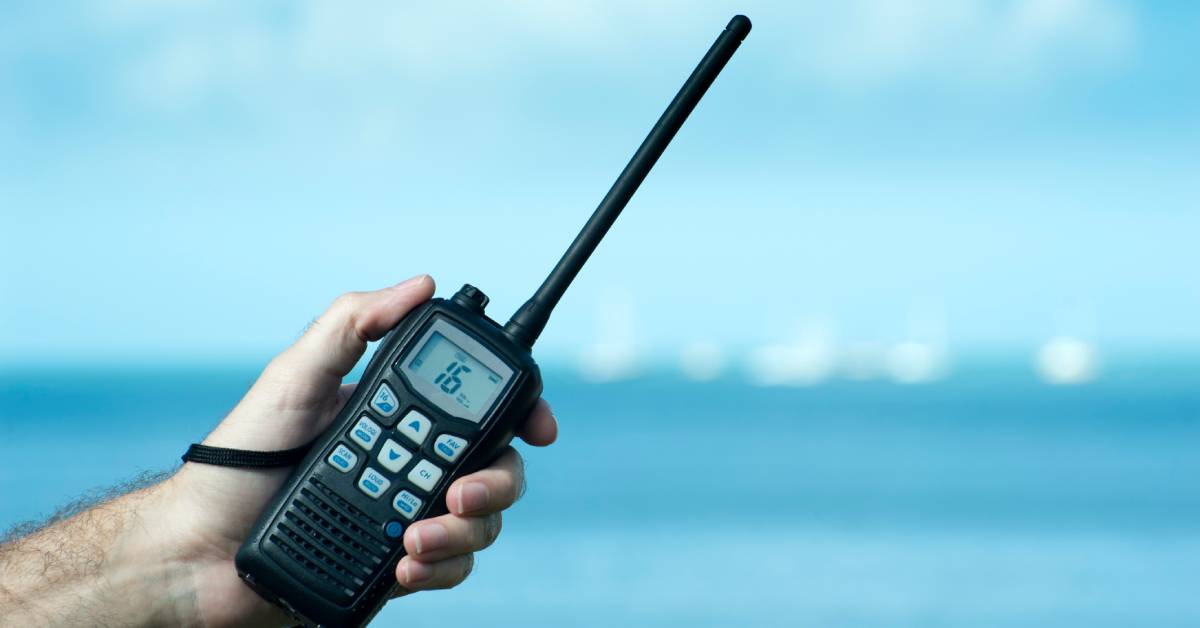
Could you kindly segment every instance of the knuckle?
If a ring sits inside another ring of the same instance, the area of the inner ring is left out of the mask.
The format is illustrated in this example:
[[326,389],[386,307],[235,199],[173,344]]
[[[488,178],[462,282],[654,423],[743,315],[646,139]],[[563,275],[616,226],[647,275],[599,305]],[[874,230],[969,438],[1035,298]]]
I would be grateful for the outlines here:
[[525,463],[523,457],[514,449],[510,448],[509,453],[512,457],[512,462],[511,475],[512,481],[510,485],[509,494],[513,503],[519,500],[524,496],[526,490],[525,469]]
[[527,490],[527,482],[523,473],[519,478],[516,486],[514,498],[514,502],[518,501],[523,498]]
[[525,467],[525,461],[522,455],[515,449],[511,449],[514,460],[515,472],[524,477]]
[[332,312],[344,312],[353,311],[362,298],[362,292],[346,292],[335,298],[329,309]]
[[358,382],[343,384],[339,387],[337,394],[337,401],[339,405],[346,403],[353,394],[357,388]]
[[475,566],[475,558],[473,553],[464,556],[463,563],[462,574],[459,580],[460,583],[468,578],[474,570]]
[[484,518],[482,528],[481,549],[489,546],[495,542],[499,535],[502,527],[502,518],[499,513],[495,513]]
[[316,323],[321,324],[331,325],[334,333],[351,331],[361,339],[361,335],[358,329],[360,318],[360,312],[365,304],[366,293],[360,292],[347,292],[337,297],[329,309]]
[[513,499],[514,503],[523,498],[526,493],[527,489],[526,475],[523,471],[523,465],[521,470],[517,475],[514,490]]

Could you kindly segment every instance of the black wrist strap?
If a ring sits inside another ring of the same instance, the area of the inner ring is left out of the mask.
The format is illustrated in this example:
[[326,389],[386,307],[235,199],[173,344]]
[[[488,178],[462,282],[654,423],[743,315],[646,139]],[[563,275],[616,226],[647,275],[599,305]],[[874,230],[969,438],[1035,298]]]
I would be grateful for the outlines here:
[[301,461],[311,448],[312,443],[288,450],[262,452],[209,446],[197,443],[191,445],[181,458],[184,462],[192,462],[219,466],[251,468],[266,468],[291,466]]

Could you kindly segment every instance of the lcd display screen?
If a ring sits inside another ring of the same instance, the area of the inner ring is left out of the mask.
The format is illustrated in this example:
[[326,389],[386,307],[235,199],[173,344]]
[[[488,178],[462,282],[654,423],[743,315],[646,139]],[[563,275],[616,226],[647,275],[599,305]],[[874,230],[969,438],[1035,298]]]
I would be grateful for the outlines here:
[[476,358],[435,330],[417,351],[407,367],[410,372],[432,385],[444,398],[430,400],[453,414],[459,414],[446,405],[447,401],[467,410],[476,421],[487,409],[484,405],[492,399],[496,391],[504,382],[502,377],[485,366]]

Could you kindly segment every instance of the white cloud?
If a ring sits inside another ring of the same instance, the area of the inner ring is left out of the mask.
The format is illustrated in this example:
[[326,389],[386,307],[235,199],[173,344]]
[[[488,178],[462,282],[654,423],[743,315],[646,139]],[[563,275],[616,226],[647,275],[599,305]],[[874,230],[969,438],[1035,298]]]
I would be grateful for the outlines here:
[[577,365],[582,376],[593,381],[614,381],[631,377],[636,373],[638,358],[636,329],[636,309],[633,296],[629,290],[623,288],[610,290],[598,300],[596,307],[596,332],[593,340],[582,347],[577,357]]
[[388,83],[437,82],[452,68],[458,76],[481,80],[545,49],[587,49],[599,54],[621,37],[618,24],[628,11],[597,3],[522,2],[507,4],[480,3],[467,10],[449,11],[436,5],[363,0],[355,3],[312,0],[291,3],[274,15],[257,6],[237,3],[213,7],[187,0],[164,3],[127,0],[115,3],[99,3],[95,8],[97,27],[114,40],[137,42],[120,63],[118,88],[127,90],[141,105],[179,107],[215,95],[241,95],[248,100],[279,92],[279,86],[362,90]]
[[753,348],[749,353],[746,360],[747,375],[752,383],[763,386],[809,386],[819,384],[833,376],[838,365],[838,358],[835,337],[830,324],[825,321],[812,320],[802,322],[798,327],[793,339],[787,342],[773,342]]
[[887,355],[887,364],[889,373],[895,382],[906,384],[913,384],[931,382],[943,375],[945,364],[944,350],[939,347],[929,343],[913,341],[906,341],[897,344],[890,349]]
[[1094,346],[1080,339],[1063,336],[1051,339],[1038,350],[1034,360],[1037,373],[1044,381],[1054,384],[1079,384],[1089,382],[1095,378],[1099,365],[1098,355]]
[[762,386],[808,386],[822,383],[832,375],[836,364],[832,347],[822,342],[804,342],[791,344],[770,344],[757,347],[748,356],[748,374],[752,383]]
[[922,2],[895,0],[852,0],[827,4],[801,22],[795,58],[797,73],[807,78],[846,88],[870,89],[911,80],[933,81],[961,85],[1008,85],[1051,75],[1080,63],[1107,63],[1124,56],[1132,45],[1136,29],[1132,14],[1109,0],[1024,0],[1006,3],[983,0],[929,0]]
[[681,348],[679,358],[679,367],[684,376],[693,381],[711,381],[720,376],[725,367],[725,354],[719,344],[705,339],[688,343]]
[[[139,107],[177,109],[216,96],[252,103],[297,93],[328,93],[351,100],[370,100],[383,86],[444,81],[449,72],[459,81],[489,81],[512,73],[539,59],[552,63],[574,54],[604,64],[638,66],[632,51],[643,50],[646,37],[658,38],[664,47],[695,38],[678,17],[697,8],[679,3],[585,2],[535,1],[473,4],[469,10],[449,11],[442,5],[361,0],[357,2],[300,1],[270,10],[242,3],[210,4],[184,0],[163,3],[124,0],[95,4],[95,27],[130,49],[119,62],[117,90],[132,97]],[[779,64],[784,75],[841,89],[875,89],[914,80],[935,80],[957,85],[1008,84],[1048,75],[1080,63],[1102,63],[1121,58],[1134,41],[1135,25],[1131,13],[1110,0],[1023,0],[1003,3],[984,0],[852,0],[834,3],[766,3],[752,8],[762,17],[752,43],[760,50],[759,63]]]

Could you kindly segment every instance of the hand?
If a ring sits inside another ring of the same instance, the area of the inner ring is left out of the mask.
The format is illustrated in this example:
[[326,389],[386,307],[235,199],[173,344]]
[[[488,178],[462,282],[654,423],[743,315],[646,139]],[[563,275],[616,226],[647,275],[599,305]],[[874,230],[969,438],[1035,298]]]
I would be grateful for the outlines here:
[[[424,274],[382,291],[343,294],[294,345],[275,358],[236,407],[205,441],[207,445],[266,451],[294,448],[310,441],[327,427],[353,391],[353,385],[341,385],[342,378],[354,367],[370,341],[379,339],[414,307],[432,298],[434,282]],[[291,469],[249,470],[187,463],[165,485],[171,518],[177,562],[188,567],[188,589],[194,593],[194,610],[203,626],[282,623],[286,617],[243,584],[236,574],[232,558],[265,506],[280,487]],[[410,525],[403,541],[408,554],[398,565],[396,575],[404,592],[452,587],[463,581],[472,567],[473,553],[493,543],[501,527],[501,511],[514,503],[523,488],[523,470],[520,455],[510,447],[492,466],[455,481],[446,494],[448,514]],[[545,446],[555,441],[557,425],[545,401],[539,401],[519,436],[532,445]]]

